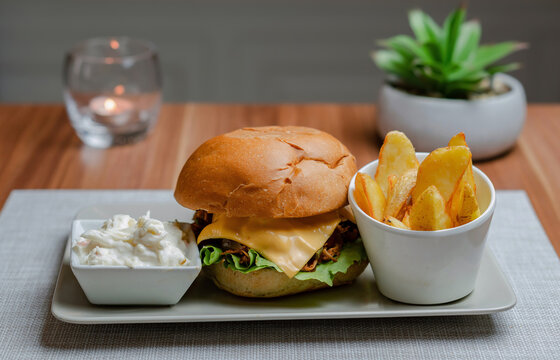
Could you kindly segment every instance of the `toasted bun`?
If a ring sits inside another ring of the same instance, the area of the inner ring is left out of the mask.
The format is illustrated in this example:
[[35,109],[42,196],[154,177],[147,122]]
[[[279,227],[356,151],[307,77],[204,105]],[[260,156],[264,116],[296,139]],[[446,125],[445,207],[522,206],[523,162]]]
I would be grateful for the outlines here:
[[[225,267],[220,263],[203,267],[204,273],[220,288],[238,296],[249,297],[267,298],[284,296],[329,287],[329,285],[315,279],[305,280],[291,279],[283,273],[272,269],[264,269],[258,270],[245,274],[239,271],[232,270]],[[339,273],[335,275],[333,282],[333,286],[337,286],[353,282],[364,270],[368,264],[368,260],[362,260],[351,265],[346,273]]]
[[357,169],[354,157],[342,143],[327,133],[311,128],[289,126],[285,127],[273,126],[269,127],[244,128],[210,139],[199,147],[186,162],[178,178],[174,198],[183,206],[193,209],[202,209],[212,213],[224,213],[228,216],[237,217],[255,216],[276,218],[305,217],[320,214],[338,209],[346,204],[348,187],[351,178]]

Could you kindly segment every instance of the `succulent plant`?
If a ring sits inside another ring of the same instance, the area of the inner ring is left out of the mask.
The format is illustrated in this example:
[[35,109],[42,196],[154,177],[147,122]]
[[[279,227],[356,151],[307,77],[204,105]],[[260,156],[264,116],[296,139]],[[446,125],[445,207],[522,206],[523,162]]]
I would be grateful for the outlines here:
[[499,72],[506,72],[520,68],[518,63],[495,65],[496,62],[515,51],[525,48],[526,44],[512,41],[489,45],[480,45],[481,27],[477,20],[465,21],[466,9],[461,6],[448,15],[441,28],[430,16],[420,10],[409,11],[409,22],[415,37],[398,35],[379,42],[385,49],[372,52],[372,58],[378,67],[391,75],[389,81],[393,85],[415,94],[428,96],[463,99],[472,97],[478,94],[491,92],[493,75]]

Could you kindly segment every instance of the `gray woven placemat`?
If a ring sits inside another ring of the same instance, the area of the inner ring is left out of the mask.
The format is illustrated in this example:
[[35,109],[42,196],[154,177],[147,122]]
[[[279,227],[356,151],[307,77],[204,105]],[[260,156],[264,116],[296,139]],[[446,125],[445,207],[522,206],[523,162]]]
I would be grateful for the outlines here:
[[83,358],[98,359],[108,357],[138,359],[165,358],[222,359],[292,359],[439,358],[560,358],[560,262],[549,242],[524,191],[498,191],[498,204],[491,229],[489,244],[516,293],[519,302],[512,310],[491,315],[424,318],[369,319],[181,324],[91,325],[73,325],[58,321],[50,313],[51,299],[71,221],[79,208],[100,202],[123,201],[165,201],[173,199],[169,191],[139,191],[33,190],[12,192],[0,216],[0,359]]

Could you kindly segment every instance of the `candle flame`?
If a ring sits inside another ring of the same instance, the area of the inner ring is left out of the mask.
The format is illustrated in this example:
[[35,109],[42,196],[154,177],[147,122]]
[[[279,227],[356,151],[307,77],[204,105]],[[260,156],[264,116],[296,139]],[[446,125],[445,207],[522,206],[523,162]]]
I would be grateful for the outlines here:
[[111,40],[110,43],[110,47],[115,50],[119,48],[120,45],[118,41],[116,40]]
[[112,99],[109,98],[105,100],[103,104],[105,109],[105,110],[110,111],[114,110],[116,107],[116,102]]

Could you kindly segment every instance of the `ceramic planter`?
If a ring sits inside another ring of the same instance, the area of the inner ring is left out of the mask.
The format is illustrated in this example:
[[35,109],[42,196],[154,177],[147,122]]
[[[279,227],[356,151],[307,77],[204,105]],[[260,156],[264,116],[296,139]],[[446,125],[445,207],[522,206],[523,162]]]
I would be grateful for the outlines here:
[[509,92],[500,95],[474,100],[462,100],[434,98],[409,94],[386,84],[381,88],[378,107],[377,126],[379,133],[383,136],[391,130],[401,130],[410,138],[416,150],[429,152],[438,147],[446,146],[450,138],[458,132],[464,132],[474,159],[479,160],[499,155],[513,146],[522,129],[526,116],[526,99],[523,86],[517,79],[505,74],[499,74],[495,76],[510,88]]

